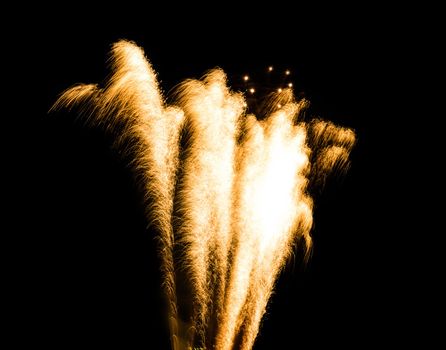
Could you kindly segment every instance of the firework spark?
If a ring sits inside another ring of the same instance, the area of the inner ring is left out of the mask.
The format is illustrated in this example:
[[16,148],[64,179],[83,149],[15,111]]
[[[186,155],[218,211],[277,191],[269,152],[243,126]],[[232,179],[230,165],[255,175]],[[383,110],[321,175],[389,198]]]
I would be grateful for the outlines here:
[[246,115],[246,102],[243,94],[232,92],[228,87],[223,70],[212,70],[201,80],[189,80],[180,85],[174,96],[174,106],[167,106],[160,92],[155,73],[140,48],[131,42],[119,41],[112,48],[112,74],[104,88],[93,85],[79,85],[64,91],[52,109],[76,108],[92,127],[100,127],[114,135],[115,147],[129,158],[136,175],[144,190],[147,219],[157,227],[159,234],[159,252],[166,296],[168,300],[172,349],[190,349],[194,347],[223,350],[252,348],[277,276],[299,239],[303,240],[308,252],[311,247],[312,201],[307,191],[309,180],[322,185],[331,169],[346,170],[350,151],[356,139],[353,131],[319,120],[306,123],[299,117],[308,104],[305,100],[295,102],[291,89],[285,89],[271,97],[263,112],[267,117],[259,121],[254,115]]

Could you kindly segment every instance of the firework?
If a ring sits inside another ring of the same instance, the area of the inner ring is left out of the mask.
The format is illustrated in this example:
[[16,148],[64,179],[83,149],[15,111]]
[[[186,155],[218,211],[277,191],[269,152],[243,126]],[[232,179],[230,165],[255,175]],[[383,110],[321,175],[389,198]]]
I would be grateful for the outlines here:
[[308,104],[306,100],[295,101],[290,82],[287,88],[272,94],[264,108],[261,120],[246,111],[245,95],[229,90],[223,70],[212,70],[200,80],[189,80],[179,85],[174,95],[172,107],[165,104],[153,69],[140,48],[131,42],[119,41],[112,48],[112,73],[104,88],[93,85],[79,85],[64,91],[52,109],[75,108],[92,127],[101,128],[114,135],[114,147],[127,157],[144,192],[144,203],[148,221],[156,227],[159,235],[159,253],[169,311],[172,349],[190,349],[194,347],[223,350],[252,348],[277,276],[298,241],[303,241],[308,252],[311,248],[312,200],[307,190],[310,181],[321,187],[330,171],[346,169],[355,139],[354,131],[320,120],[307,123],[300,116]]

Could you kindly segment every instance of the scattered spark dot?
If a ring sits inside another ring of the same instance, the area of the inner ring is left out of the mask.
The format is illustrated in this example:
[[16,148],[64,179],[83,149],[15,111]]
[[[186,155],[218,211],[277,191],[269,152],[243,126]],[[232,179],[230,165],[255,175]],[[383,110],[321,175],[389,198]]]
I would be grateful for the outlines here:
[[286,70],[285,73],[285,75],[290,75],[291,74],[290,70]]
[[250,76],[247,75],[243,76],[243,80],[246,81],[250,80],[249,79],[249,77]]
[[269,72],[272,72],[273,70],[273,66],[269,66],[268,69]]
[[290,88],[294,85],[292,83],[288,83],[288,87]]
[[250,88],[249,91],[252,95],[255,91],[255,89],[254,88]]
[[280,108],[283,106],[280,104],[278,104],[277,107]]
[[280,93],[283,91],[282,88],[278,88],[277,91]]

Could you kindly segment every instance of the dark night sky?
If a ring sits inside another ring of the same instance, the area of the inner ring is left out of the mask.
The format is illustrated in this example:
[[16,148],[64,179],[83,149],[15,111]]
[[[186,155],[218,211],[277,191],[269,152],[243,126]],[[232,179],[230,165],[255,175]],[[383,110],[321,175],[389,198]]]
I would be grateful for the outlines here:
[[[352,168],[343,179],[330,182],[324,192],[316,197],[313,258],[304,269],[297,255],[281,275],[254,349],[308,348],[329,342],[330,346],[360,348],[367,344],[382,347],[384,340],[397,345],[402,337],[394,324],[409,323],[409,312],[401,295],[417,281],[415,263],[403,263],[408,256],[402,226],[391,219],[396,197],[398,176],[390,169],[404,160],[393,156],[401,146],[391,147],[391,134],[401,120],[388,101],[397,98],[393,91],[400,74],[397,57],[393,55],[399,31],[387,31],[393,18],[378,11],[349,16],[321,15],[316,11],[288,13],[286,8],[270,12],[266,8],[260,17],[245,12],[214,21],[203,16],[170,18],[166,11],[148,17],[147,24],[120,13],[105,17],[83,13],[72,19],[55,16],[45,22],[47,30],[37,30],[26,47],[29,70],[36,74],[30,89],[36,89],[23,142],[27,146],[26,187],[19,199],[26,209],[28,219],[18,223],[23,232],[23,276],[19,296],[24,309],[26,339],[49,348],[65,348],[65,344],[142,349],[168,349],[168,335],[163,318],[163,305],[153,232],[146,230],[139,195],[128,167],[109,147],[111,141],[99,131],[87,129],[71,115],[46,113],[61,91],[76,83],[101,82],[107,74],[105,61],[111,44],[121,38],[133,40],[145,49],[166,91],[185,78],[198,78],[208,69],[218,66],[224,69],[233,81],[245,73],[256,74],[270,65],[291,68],[296,89],[303,91],[312,104],[311,113],[356,130],[358,142],[352,154]],[[159,17],[160,24],[151,23],[152,16]]]

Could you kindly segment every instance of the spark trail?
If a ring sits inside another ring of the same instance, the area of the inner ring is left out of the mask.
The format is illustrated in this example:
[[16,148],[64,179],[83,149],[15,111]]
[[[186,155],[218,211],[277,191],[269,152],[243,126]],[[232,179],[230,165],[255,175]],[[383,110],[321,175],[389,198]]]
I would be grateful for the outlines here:
[[[161,267],[168,304],[171,345],[174,350],[197,347],[222,350],[252,348],[277,277],[298,240],[303,240],[308,252],[311,248],[312,200],[307,191],[309,180],[322,187],[329,171],[347,169],[349,162],[348,158],[355,141],[354,131],[320,120],[305,123],[299,116],[308,103],[304,100],[296,102],[290,88],[272,96],[264,111],[266,118],[259,120],[252,114],[246,114],[246,103],[243,94],[233,92],[228,88],[225,73],[218,69],[210,71],[202,80],[187,80],[176,89],[174,106],[167,106],[161,94],[155,74],[141,49],[131,42],[121,41],[113,45],[111,56],[112,73],[103,89],[96,85],[79,85],[64,91],[52,109],[75,109],[92,127],[100,127],[114,135],[115,147],[130,160],[136,176],[143,189],[147,218],[158,230]],[[282,108],[275,108],[279,100]]]

